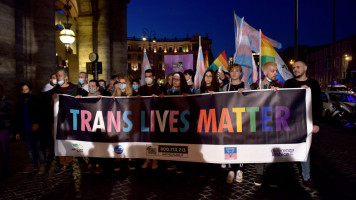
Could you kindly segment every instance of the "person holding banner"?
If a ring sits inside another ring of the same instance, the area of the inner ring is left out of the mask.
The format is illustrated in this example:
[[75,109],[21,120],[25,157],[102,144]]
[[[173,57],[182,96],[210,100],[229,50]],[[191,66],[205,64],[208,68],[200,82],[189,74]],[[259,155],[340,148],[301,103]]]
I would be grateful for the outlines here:
[[[216,73],[213,70],[209,69],[207,70],[206,70],[203,76],[201,83],[200,91],[203,95],[203,93],[208,93],[212,95],[215,92],[219,92],[219,86]],[[211,179],[210,177],[211,180],[215,180],[215,177],[216,173],[219,169],[219,165],[215,164],[209,164],[203,163],[205,164],[198,164],[201,165],[201,171],[199,172],[203,173],[199,176],[204,177],[210,175]]]
[[[123,96],[132,96],[133,92],[130,81],[129,80],[127,77],[119,77],[118,79],[118,83],[115,87],[115,90],[112,96],[114,97]],[[128,159],[128,169],[130,170],[134,170],[136,169],[135,164],[135,160],[133,159]],[[120,158],[116,158],[114,161],[114,171],[120,171]]]
[[[99,163],[100,163],[100,158],[90,157],[88,159],[88,165],[86,171],[84,172],[88,174],[91,173],[100,174],[102,171],[103,170]],[[99,87],[100,86],[98,81],[94,80],[90,80],[88,84],[88,96],[90,96],[94,97],[94,96],[98,97],[102,97]]]
[[168,74],[165,78],[165,83],[163,87],[164,89],[164,91],[166,91],[172,87],[173,85],[173,73]]
[[193,70],[189,69],[187,70],[185,70],[184,73],[185,79],[187,83],[188,87],[190,91],[189,94],[198,94],[201,92],[195,88],[194,85],[194,81],[193,83],[194,77],[194,75]]
[[[156,97],[160,95],[163,95],[163,92],[161,88],[157,83],[155,80],[155,74],[153,70],[151,69],[147,69],[145,72],[145,82],[146,84],[140,87],[137,96],[151,96]],[[158,167],[158,161],[154,159],[152,160],[148,159],[147,158],[141,167],[143,169],[149,168],[147,167],[150,165],[152,165],[152,169],[157,169]]]
[[[262,82],[261,88],[258,86],[254,87],[254,89],[273,89],[274,91],[278,91],[276,90],[281,86],[276,82],[277,72],[277,64],[274,62],[267,62],[263,64],[262,69],[263,74],[264,72],[265,77]],[[255,166],[257,173],[255,178],[254,183],[257,186],[261,186],[262,184],[265,165],[264,163],[256,163]],[[269,180],[269,183],[270,187],[277,187],[277,186],[273,177]]]
[[172,77],[173,83],[171,88],[169,89],[167,89],[166,94],[169,95],[179,95],[188,96],[186,95],[190,92],[189,91],[184,75],[180,72],[176,72],[178,73],[174,73]]
[[210,69],[208,69],[204,74],[201,84],[201,85],[200,89],[201,93],[208,93],[213,94],[215,92],[219,92],[219,87],[217,77],[214,71]]
[[[185,97],[188,95],[189,91],[184,75],[180,72],[177,72],[173,74],[172,79],[172,85],[171,89],[168,89],[166,93],[168,94],[166,95],[182,95]],[[182,162],[174,161],[175,162],[170,161],[169,163],[167,160],[167,170],[171,171],[176,170],[176,173],[179,174],[183,173],[182,164]]]
[[[230,83],[227,84],[223,86],[224,87],[220,89],[222,92],[234,91],[238,91],[240,93],[241,93],[245,90],[250,90],[249,84],[244,82],[240,80],[240,77],[242,77],[242,68],[240,65],[236,64],[231,64],[233,65],[229,66],[229,70],[231,78]],[[244,172],[243,164],[231,164],[231,169],[228,174],[226,179],[226,183],[231,183],[235,180],[237,182],[241,183],[243,180],[243,170]],[[236,175],[235,177],[235,173],[236,171]]]
[[276,89],[281,87],[281,85],[276,81],[277,75],[277,64],[274,62],[265,62],[262,67],[262,71],[265,77],[262,81],[262,83],[261,88],[258,87],[257,89],[272,89],[276,90]]
[[[52,98],[53,102],[57,98],[57,94],[65,94],[77,97],[81,97],[79,88],[75,85],[68,81],[68,73],[65,69],[60,69],[56,71],[57,86],[48,92],[52,94]],[[61,172],[70,171],[70,165],[71,165],[73,161],[73,157],[71,156],[59,156],[60,161],[60,165],[56,170],[57,172]]]
[[[312,112],[313,126],[312,133],[319,133],[319,124],[321,120],[322,116],[322,105],[321,92],[319,82],[311,78],[307,77],[306,72],[308,67],[307,67],[306,63],[300,60],[296,60],[292,67],[292,71],[295,77],[286,81],[283,88],[311,88],[312,104]],[[310,176],[310,151],[306,162],[300,162],[301,166],[303,182],[306,186],[313,187],[313,183]]]
[[147,69],[145,72],[145,82],[146,84],[140,87],[138,91],[138,95],[141,96],[157,96],[163,94],[163,92],[161,88],[157,83],[155,79],[155,74],[153,70],[151,69]]
[[140,81],[138,79],[134,79],[133,78],[132,83],[133,96],[136,96],[138,94],[138,90],[140,86]]

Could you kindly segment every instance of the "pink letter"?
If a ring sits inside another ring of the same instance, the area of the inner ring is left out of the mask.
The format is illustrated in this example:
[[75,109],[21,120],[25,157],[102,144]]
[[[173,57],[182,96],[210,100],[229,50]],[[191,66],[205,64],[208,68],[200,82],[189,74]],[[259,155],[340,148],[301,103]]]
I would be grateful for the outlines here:
[[[91,120],[92,116],[90,112],[86,110],[82,110],[81,113],[81,131],[85,131],[85,127],[90,133],[92,131],[89,123]],[[85,117],[87,116],[88,118]]]
[[116,114],[117,114],[116,121],[115,123],[115,117],[114,119],[113,113],[112,111],[108,111],[107,116],[107,131],[110,132],[111,132],[112,127],[111,124],[113,124],[116,132],[120,132],[120,121],[121,123],[120,117],[121,115],[121,111],[117,111]]
[[179,111],[170,111],[169,121],[170,127],[170,132],[178,132],[178,128],[174,128],[173,125],[175,123],[177,123],[178,119],[173,117],[176,115],[179,115]]

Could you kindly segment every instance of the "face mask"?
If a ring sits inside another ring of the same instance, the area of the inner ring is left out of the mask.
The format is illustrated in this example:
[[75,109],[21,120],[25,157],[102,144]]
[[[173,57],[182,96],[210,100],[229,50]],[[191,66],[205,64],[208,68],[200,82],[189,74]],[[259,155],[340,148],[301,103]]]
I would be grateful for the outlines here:
[[191,82],[191,79],[189,79],[186,81],[187,83]]
[[116,90],[113,88],[109,91],[112,93]]
[[58,81],[57,83],[60,87],[61,86],[64,84],[64,80],[60,80],[62,81]]
[[94,94],[98,91],[97,90],[95,87],[90,87],[88,88],[89,92],[89,93]]
[[55,79],[53,79],[52,82],[53,85],[56,85],[57,84],[57,80]]
[[84,84],[84,79],[79,78],[78,81],[80,84]]
[[100,90],[105,90],[105,86],[101,85],[100,88]]
[[266,80],[269,82],[273,81],[267,77],[266,76]]
[[151,83],[152,85],[153,79],[152,78],[145,78],[145,82],[150,85]]
[[132,88],[133,86],[133,90],[136,90],[140,87],[137,85],[133,85]]
[[119,87],[122,91],[123,90],[126,88],[126,84],[124,83],[119,83]]

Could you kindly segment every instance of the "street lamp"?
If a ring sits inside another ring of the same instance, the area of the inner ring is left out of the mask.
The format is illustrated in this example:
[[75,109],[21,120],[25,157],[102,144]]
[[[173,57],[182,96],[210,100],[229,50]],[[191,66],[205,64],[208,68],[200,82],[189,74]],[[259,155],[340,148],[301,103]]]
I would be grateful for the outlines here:
[[[150,39],[153,38],[153,41],[151,42],[156,42],[156,35],[155,31],[150,31],[146,28],[145,28],[142,30],[143,34],[142,40],[145,41],[146,41],[148,36],[148,40],[152,40]],[[147,38],[146,36],[147,34]]]
[[68,68],[68,54],[70,45],[75,41],[75,33],[70,29],[72,25],[68,21],[69,16],[69,12],[71,8],[71,7],[69,4],[69,0],[67,0],[65,5],[64,7],[67,11],[66,15],[67,19],[67,21],[66,23],[62,23],[64,24],[64,28],[59,34],[59,38],[61,42],[65,45],[66,49],[66,65]]
[[294,64],[294,60],[292,58],[289,63],[291,64],[289,65],[293,65]]

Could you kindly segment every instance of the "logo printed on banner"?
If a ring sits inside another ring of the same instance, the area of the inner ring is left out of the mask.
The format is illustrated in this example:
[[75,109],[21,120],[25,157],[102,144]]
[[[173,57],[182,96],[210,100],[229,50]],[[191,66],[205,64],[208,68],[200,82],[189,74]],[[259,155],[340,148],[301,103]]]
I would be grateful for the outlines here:
[[157,148],[153,148],[152,146],[147,146],[146,151],[146,155],[157,155]]
[[224,152],[225,156],[225,160],[237,160],[237,147],[225,147],[224,150],[225,154]]
[[293,156],[294,150],[295,149],[283,149],[275,148],[271,150],[272,154],[272,156],[277,157],[292,156]]
[[183,62],[174,62],[173,65],[173,70],[177,72],[182,71],[184,70],[183,66]]
[[117,145],[116,147],[115,145],[114,152],[117,154],[122,154],[124,150],[124,149],[121,145]]
[[188,158],[188,146],[179,146],[163,145],[159,145],[158,147],[158,151],[160,156],[173,157]]
[[79,144],[72,144],[72,150],[74,150],[78,152],[83,152],[83,146]]

